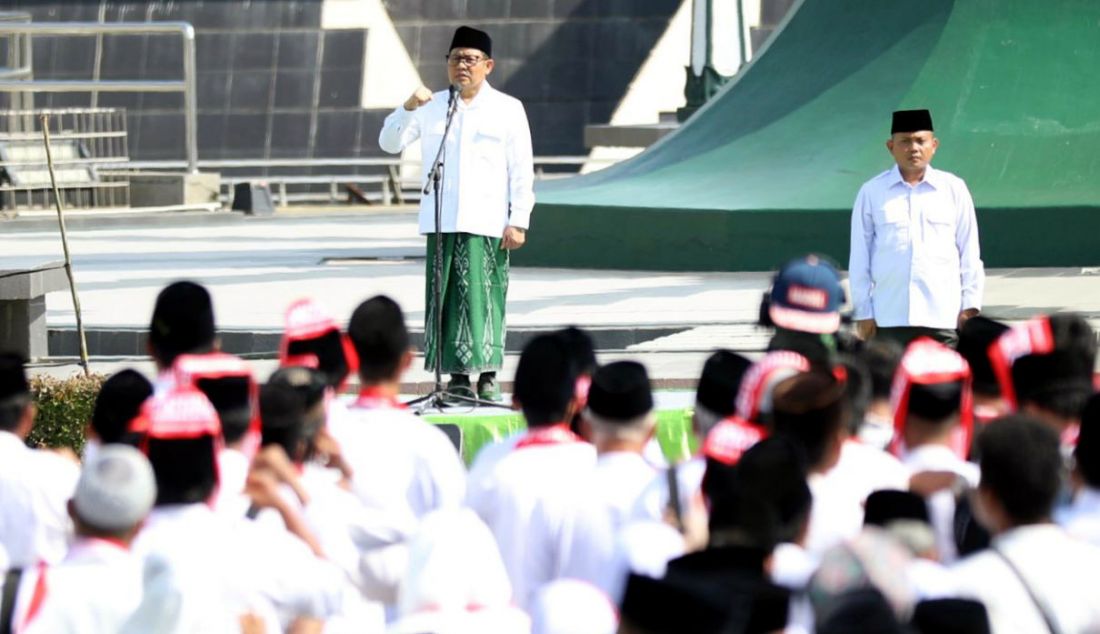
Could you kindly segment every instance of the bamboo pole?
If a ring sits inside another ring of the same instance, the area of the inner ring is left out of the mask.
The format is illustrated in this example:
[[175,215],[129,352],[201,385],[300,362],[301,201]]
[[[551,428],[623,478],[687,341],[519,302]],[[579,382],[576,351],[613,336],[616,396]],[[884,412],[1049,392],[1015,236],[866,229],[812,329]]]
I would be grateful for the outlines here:
[[40,118],[43,132],[48,168],[53,192],[60,230],[64,255],[65,268],[69,283],[75,313],[80,349],[80,363],[86,376],[90,376],[90,371],[85,332],[83,326],[81,307],[73,272],[72,261],[69,249],[60,192],[57,184],[52,157],[49,130],[49,114],[42,114]]

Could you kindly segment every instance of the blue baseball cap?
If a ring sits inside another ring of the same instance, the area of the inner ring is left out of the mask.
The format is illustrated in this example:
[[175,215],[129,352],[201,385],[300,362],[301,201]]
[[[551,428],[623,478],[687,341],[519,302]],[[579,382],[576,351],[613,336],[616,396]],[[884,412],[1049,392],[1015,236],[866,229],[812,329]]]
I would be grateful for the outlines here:
[[819,334],[835,333],[840,327],[840,309],[845,297],[837,269],[828,261],[815,255],[808,255],[789,262],[782,267],[776,277],[770,294],[769,315],[774,325],[791,330]]

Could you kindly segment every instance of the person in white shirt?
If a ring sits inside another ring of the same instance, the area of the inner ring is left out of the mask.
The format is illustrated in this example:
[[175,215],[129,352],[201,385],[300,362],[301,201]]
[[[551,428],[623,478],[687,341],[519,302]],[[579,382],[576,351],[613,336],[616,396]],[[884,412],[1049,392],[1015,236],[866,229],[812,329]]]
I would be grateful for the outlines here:
[[568,429],[576,404],[577,365],[573,363],[567,344],[555,332],[535,336],[523,349],[514,377],[513,404],[522,410],[529,429],[516,440],[513,449],[494,463],[470,490],[465,502],[489,527],[495,537],[512,584],[517,605],[526,607],[534,593],[541,585],[560,577],[565,563],[556,555],[553,538],[562,523],[572,516],[569,504],[546,504],[535,521],[535,510],[549,500],[566,500],[589,479],[596,460],[595,448]]
[[857,497],[830,485],[826,475],[839,461],[843,444],[849,435],[846,427],[848,405],[845,382],[819,368],[788,378],[776,385],[773,394],[772,424],[775,435],[789,438],[804,451],[808,471],[807,482],[814,497],[805,548],[812,556],[819,556],[834,545],[858,533],[862,523],[862,508]]
[[[324,620],[340,615],[352,601],[351,587],[338,567],[314,555],[307,543],[284,531],[276,531],[243,518],[231,518],[215,513],[209,504],[218,484],[216,449],[221,440],[217,413],[204,394],[188,384],[178,384],[161,396],[150,399],[134,426],[142,436],[141,447],[152,464],[157,484],[157,501],[133,547],[145,560],[145,598],[135,614],[129,631],[222,631],[214,624],[234,621],[250,613],[261,617],[268,627],[285,627],[299,616]],[[142,630],[155,622],[157,628]]]
[[351,473],[352,490],[366,507],[392,513],[403,518],[419,518],[434,510],[461,506],[466,493],[465,468],[454,446],[443,431],[407,410],[397,399],[403,374],[411,366],[413,355],[403,314],[396,302],[386,296],[376,296],[360,304],[351,316],[348,333],[359,359],[360,392],[349,408],[349,415],[336,438]]
[[259,443],[258,390],[250,367],[242,358],[219,352],[197,355],[181,355],[173,365],[176,381],[194,386],[205,394],[218,413],[223,442],[218,453],[219,487],[214,504],[216,510],[239,518],[244,516],[249,506],[244,490],[250,464]]
[[1068,504],[1058,510],[1055,516],[1058,523],[1074,536],[1100,546],[1100,395],[1093,395],[1089,400],[1082,414],[1079,434],[1073,457],[1073,468],[1070,480],[1072,498]]
[[980,458],[981,480],[974,499],[975,513],[979,521],[994,535],[990,548],[960,561],[952,568],[959,596],[981,600],[986,606],[994,634],[1053,632],[1070,634],[1100,631],[1100,587],[1094,578],[1100,567],[1100,548],[1071,536],[1049,520],[1064,472],[1057,433],[1037,420],[1022,414],[995,420],[976,438],[976,450]]
[[111,444],[104,447],[85,463],[68,509],[75,526],[76,539],[63,561],[56,565],[24,572],[17,604],[33,609],[33,613],[23,613],[17,622],[23,623],[19,631],[28,633],[71,634],[117,632],[138,606],[142,592],[141,561],[130,552],[130,545],[152,507],[156,493],[154,476],[148,460],[136,449],[123,445]]
[[130,423],[138,414],[143,403],[153,392],[152,384],[140,373],[132,369],[125,369],[109,377],[102,385],[96,399],[91,420],[86,430],[86,440],[82,455],[84,462],[94,458],[95,454],[102,445],[124,442],[129,431]]
[[927,498],[938,551],[943,562],[952,563],[958,554],[956,531],[956,495],[977,486],[980,474],[977,465],[967,461],[973,430],[973,414],[971,391],[971,373],[965,360],[956,352],[930,339],[917,339],[909,345],[896,373],[891,402],[895,413],[896,436],[892,449],[913,475],[924,472],[947,472],[955,475],[955,485],[932,493]]
[[[579,488],[561,491],[559,495],[542,500],[536,507],[532,518],[537,530],[546,530],[552,559],[564,562],[558,576],[581,579],[597,585],[616,602],[621,598],[623,584],[630,569],[628,558],[617,548],[617,537],[628,521],[633,505],[653,479],[655,470],[644,457],[644,449],[656,426],[650,382],[644,366],[634,361],[620,361],[600,367],[593,376],[583,423],[596,448],[598,456],[594,470],[579,482]],[[536,550],[528,561],[538,561],[540,555]]]
[[[678,530],[683,527],[684,516],[692,506],[692,502],[699,494],[705,467],[705,461],[702,452],[708,434],[721,421],[733,415],[736,409],[736,399],[742,380],[752,363],[746,357],[728,350],[717,350],[708,357],[700,374],[692,416],[692,431],[696,438],[698,451],[688,459],[669,468],[676,472],[671,478],[667,472],[660,472],[638,498],[633,509],[633,520],[665,521],[672,520]],[[679,493],[678,505],[672,505],[670,492],[673,484]],[[672,517],[678,512],[681,517]]]
[[[534,202],[532,145],[528,122],[522,103],[490,86],[486,78],[494,68],[491,37],[482,31],[463,26],[456,30],[446,59],[451,90],[432,93],[422,85],[385,120],[378,140],[382,150],[396,154],[420,138],[424,181],[442,144],[445,153],[442,181],[436,183],[441,203],[442,262],[442,324],[435,324],[435,204],[433,195],[421,198],[419,231],[428,236],[425,367],[435,368],[437,336],[442,333],[441,371],[452,375],[449,390],[470,392],[470,373],[479,372],[477,395],[484,398],[500,398],[495,376],[503,361],[509,251],[523,246]],[[444,129],[450,107],[456,108],[449,132]]]
[[33,428],[36,410],[21,358],[13,354],[0,354],[0,545],[6,550],[12,567],[29,568],[41,562],[56,563],[65,555],[72,532],[72,527],[65,507],[79,476],[79,466],[75,455],[47,450],[34,450],[27,447],[24,441]]
[[890,403],[890,395],[894,374],[903,354],[904,350],[897,342],[881,339],[866,342],[855,354],[857,358],[866,368],[870,376],[871,393],[870,400],[866,406],[857,433],[859,441],[869,446],[885,451],[890,445],[894,436],[893,412]]
[[985,280],[973,200],[964,182],[954,174],[934,169],[930,164],[939,144],[934,132],[931,115],[927,110],[907,110],[894,112],[890,139],[885,143],[897,165],[862,185],[852,211],[849,274],[853,312],[859,334],[866,340],[878,334],[905,343],[921,334],[949,342],[955,341],[957,328],[980,311]]
[[156,366],[157,376],[153,382],[154,394],[159,395],[169,390],[176,383],[172,367],[177,357],[186,354],[201,354],[218,350],[220,345],[216,332],[215,318],[212,299],[207,289],[199,283],[184,280],[171,283],[158,293],[150,323],[147,345],[148,351]]
[[1064,456],[1069,457],[1077,441],[1081,413],[1094,390],[1093,376],[1097,354],[1096,336],[1087,320],[1075,313],[1062,313],[1053,315],[1041,315],[1013,326],[1002,334],[987,350],[1003,396],[1010,411],[1020,411],[1036,417],[1056,430],[1061,437]]

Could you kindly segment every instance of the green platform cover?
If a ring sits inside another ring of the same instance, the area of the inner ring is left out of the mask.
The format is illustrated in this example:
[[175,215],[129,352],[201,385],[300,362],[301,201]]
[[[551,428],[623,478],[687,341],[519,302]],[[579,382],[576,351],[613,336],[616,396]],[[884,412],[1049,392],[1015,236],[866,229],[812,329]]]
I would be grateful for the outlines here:
[[676,132],[633,159],[589,175],[540,183],[528,245],[514,256],[516,265],[667,270],[767,270],[800,253],[819,250],[847,265],[850,208],[860,184],[893,165],[885,146],[893,109],[931,108],[941,146],[933,164],[963,177],[970,186],[978,210],[983,256],[988,266],[1068,266],[1100,263],[1100,152],[1100,2],[1094,0],[802,0],[766,48],[741,73]]

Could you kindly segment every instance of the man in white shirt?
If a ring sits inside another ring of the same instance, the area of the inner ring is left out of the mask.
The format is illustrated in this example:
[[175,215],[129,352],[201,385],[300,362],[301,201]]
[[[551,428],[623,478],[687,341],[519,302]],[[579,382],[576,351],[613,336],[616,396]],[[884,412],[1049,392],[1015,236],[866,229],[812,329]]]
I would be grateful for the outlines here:
[[142,592],[141,560],[130,553],[130,546],[152,506],[156,495],[154,476],[148,460],[136,449],[123,445],[112,444],[105,446],[85,464],[68,509],[75,525],[76,539],[64,560],[59,565],[24,571],[17,603],[34,612],[21,614],[22,631],[61,634],[117,632],[138,606]]
[[0,354],[0,544],[7,552],[12,567],[27,568],[42,562],[56,563],[64,556],[73,529],[65,508],[79,475],[79,466],[73,455],[71,460],[59,452],[29,449],[24,442],[33,427],[36,410],[21,358],[11,354]]
[[525,347],[515,373],[513,403],[521,409],[529,430],[517,438],[513,448],[485,469],[467,495],[467,505],[480,516],[494,534],[511,581],[517,606],[525,607],[539,586],[560,576],[563,564],[550,544],[557,527],[570,516],[569,504],[552,504],[543,509],[535,520],[535,511],[548,500],[566,500],[589,479],[596,457],[595,448],[568,429],[576,404],[576,384],[577,370],[567,345],[555,332],[534,337]]
[[[632,507],[655,475],[655,470],[644,457],[643,452],[656,427],[650,382],[644,366],[634,361],[620,361],[600,367],[593,376],[583,421],[598,453],[595,469],[579,483],[579,487],[543,501],[535,510],[536,530],[547,529],[551,549],[564,563],[561,576],[581,579],[594,583],[617,602],[620,598],[629,567],[628,561],[617,553],[617,535],[628,521]],[[562,506],[544,518],[545,509],[555,505]],[[555,517],[566,518],[554,529]]]
[[927,497],[931,522],[935,532],[937,549],[943,563],[953,563],[957,557],[956,518],[956,495],[978,485],[980,473],[978,466],[965,460],[969,453],[973,422],[970,369],[965,360],[956,352],[930,339],[920,339],[909,345],[897,371],[891,400],[895,415],[896,440],[891,448],[913,475],[924,472],[945,472],[955,474],[955,486],[934,492]]
[[[422,86],[386,119],[378,139],[382,150],[396,154],[420,138],[424,180],[428,180],[433,158],[443,143],[444,165],[441,182],[436,182],[441,203],[442,261],[442,329],[435,322],[435,203],[433,195],[421,198],[419,232],[428,236],[425,365],[431,370],[436,364],[436,338],[442,333],[441,371],[453,375],[448,390],[471,392],[469,374],[479,372],[477,395],[483,398],[500,398],[494,372],[502,366],[509,251],[523,246],[534,202],[532,145],[526,115],[521,102],[494,89],[485,79],[493,71],[492,42],[488,34],[465,26],[456,29],[447,58],[451,90],[432,93]],[[444,140],[447,115],[452,103],[456,113]]]
[[215,513],[209,505],[218,484],[216,450],[221,435],[217,414],[207,398],[191,385],[181,384],[150,400],[135,425],[144,437],[141,446],[152,464],[157,484],[157,501],[133,547],[145,559],[144,598],[134,617],[131,631],[150,631],[148,623],[164,624],[164,631],[220,631],[215,625],[253,613],[264,619],[268,627],[285,627],[298,616],[324,620],[340,615],[354,603],[344,574],[334,565],[315,556],[306,543],[284,531],[277,531],[245,519],[232,519]]
[[1089,400],[1081,417],[1080,431],[1073,456],[1073,469],[1070,480],[1072,491],[1072,498],[1069,504],[1058,511],[1056,517],[1058,523],[1074,536],[1100,546],[1100,395],[1094,395]]
[[819,556],[832,546],[858,533],[861,527],[863,513],[858,496],[829,485],[827,474],[839,461],[843,444],[848,436],[846,427],[848,402],[844,382],[820,368],[785,379],[775,387],[773,398],[773,427],[775,435],[789,438],[804,451],[807,463],[807,483],[813,495],[813,503],[805,546],[812,555]]
[[461,506],[466,492],[465,468],[454,446],[442,430],[411,413],[397,400],[402,376],[412,363],[413,355],[402,311],[391,298],[376,296],[360,304],[353,313],[347,330],[359,359],[360,393],[349,409],[349,415],[336,437],[352,475],[352,490],[367,507],[391,513],[402,518],[421,518],[430,511]]
[[1061,437],[1064,455],[1069,456],[1076,444],[1081,414],[1093,390],[1093,375],[1097,353],[1097,341],[1090,324],[1078,313],[1062,313],[1053,315],[1041,315],[1013,326],[1002,334],[988,350],[991,362],[1003,396],[1010,411],[1020,411],[1036,417],[1056,430]]
[[214,504],[215,509],[235,517],[243,517],[249,506],[244,490],[250,464],[260,440],[259,436],[257,406],[258,390],[249,365],[242,358],[219,352],[198,355],[181,355],[174,364],[177,382],[191,385],[204,393],[218,413],[223,443],[218,452],[219,488]]
[[157,297],[150,323],[147,347],[156,367],[157,375],[153,383],[154,394],[159,395],[169,390],[174,384],[174,375],[172,367],[177,357],[186,354],[202,354],[219,349],[212,299],[207,289],[200,284],[185,280],[172,283],[161,290]]
[[980,459],[981,481],[975,496],[975,515],[994,536],[990,548],[959,562],[953,569],[959,595],[983,601],[987,609],[994,634],[1049,632],[1076,633],[1100,631],[1100,586],[1095,581],[1096,570],[1100,570],[1100,548],[1071,536],[1049,521],[1064,469],[1057,434],[1035,418],[1014,415],[989,424],[975,442]]
[[153,392],[152,384],[140,373],[132,369],[124,369],[108,378],[103,384],[97,395],[91,420],[85,431],[86,441],[81,455],[85,462],[93,458],[100,447],[109,444],[124,442],[129,432],[130,423],[138,414],[143,403]]
[[920,335],[932,336],[946,342],[954,342],[957,328],[980,311],[984,281],[975,211],[966,183],[953,174],[932,168],[930,163],[939,145],[928,110],[908,110],[894,112],[890,138],[886,144],[897,164],[864,184],[860,190],[852,212],[849,275],[854,317],[860,335],[866,340],[878,334],[906,343]]

